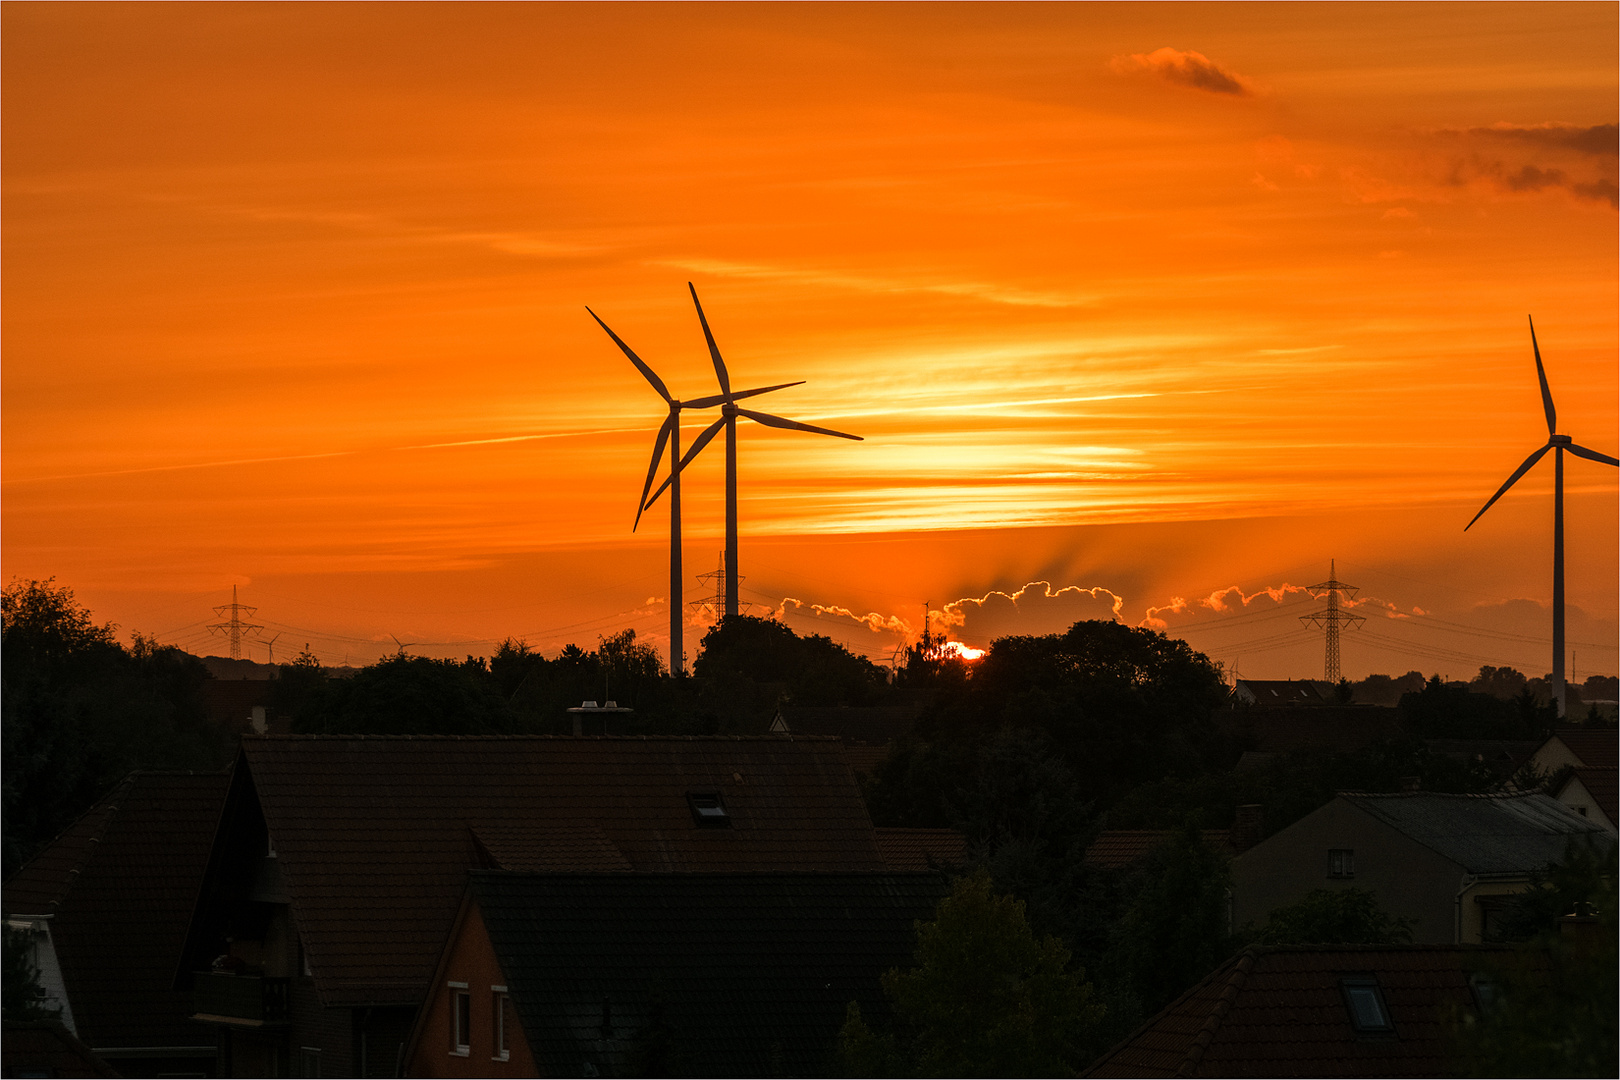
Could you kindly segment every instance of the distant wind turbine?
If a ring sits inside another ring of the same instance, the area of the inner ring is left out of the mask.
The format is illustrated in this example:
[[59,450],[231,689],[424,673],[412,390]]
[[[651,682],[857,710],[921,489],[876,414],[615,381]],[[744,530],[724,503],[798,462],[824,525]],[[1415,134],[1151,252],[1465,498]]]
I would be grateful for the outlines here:
[[[669,665],[671,673],[678,675],[684,672],[683,622],[684,614],[683,593],[681,513],[679,472],[682,465],[680,453],[680,417],[683,409],[704,409],[721,405],[728,400],[725,394],[713,395],[684,402],[671,396],[665,384],[652,369],[587,306],[587,310],[668,405],[668,416],[659,429],[633,528],[637,529],[641,515],[650,504],[648,496],[667,442],[670,446],[671,476],[666,485],[671,487],[670,589],[669,601],[670,619]],[[737,392],[732,398],[751,397],[799,384],[789,383]]]
[[654,503],[665,488],[678,481],[678,473],[705,448],[723,426],[726,431],[726,500],[727,532],[726,565],[726,617],[738,615],[738,526],[736,470],[736,420],[739,415],[766,426],[832,436],[862,442],[862,437],[738,407],[737,400],[762,391],[732,391],[727,369],[705,317],[693,285],[689,281],[689,287],[705,337],[720,387],[721,417],[702,432],[671,473],[671,477],[644,504],[644,508]]
[[1531,318],[1530,323],[1533,349],[1549,436],[1547,443],[1529,456],[1486,503],[1465,528],[1465,532],[1505,493],[1550,450],[1555,450],[1555,486],[1553,572],[1553,693],[1559,719],[1566,715],[1566,692],[1564,658],[1565,644],[1564,565],[1564,512],[1563,508],[1564,464],[1563,455],[1566,451],[1576,456],[1611,466],[1620,466],[1620,460],[1575,444],[1570,436],[1556,434],[1556,411],[1539,351]]

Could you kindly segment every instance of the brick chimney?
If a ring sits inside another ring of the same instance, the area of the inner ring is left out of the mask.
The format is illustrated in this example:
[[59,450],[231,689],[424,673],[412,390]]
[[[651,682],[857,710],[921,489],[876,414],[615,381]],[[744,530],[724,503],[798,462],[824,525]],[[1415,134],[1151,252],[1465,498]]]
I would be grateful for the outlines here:
[[1259,842],[1262,837],[1264,820],[1263,813],[1263,806],[1258,803],[1236,806],[1234,823],[1230,831],[1230,842],[1235,852],[1241,854]]

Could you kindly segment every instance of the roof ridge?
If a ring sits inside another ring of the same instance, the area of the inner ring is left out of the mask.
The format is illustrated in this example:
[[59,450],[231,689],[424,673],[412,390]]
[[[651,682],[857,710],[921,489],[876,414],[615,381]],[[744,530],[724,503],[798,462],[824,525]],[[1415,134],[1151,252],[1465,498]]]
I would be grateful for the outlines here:
[[1250,948],[1244,951],[1228,976],[1212,1011],[1201,1026],[1177,1071],[1177,1076],[1190,1076],[1195,1075],[1207,1050],[1228,1014],[1254,966],[1257,954],[1256,949]]
[[1462,793],[1427,791],[1376,792],[1350,790],[1337,791],[1336,795],[1340,797],[1390,799],[1402,799],[1418,797],[1437,797],[1462,800],[1474,800],[1501,801],[1525,798],[1544,793],[1540,787],[1528,790],[1473,793]]
[[137,773],[133,772],[124,777],[104,796],[66,825],[8,878],[7,883],[14,881],[41,856],[94,814],[101,813],[106,815],[105,820],[85,838],[88,853],[66,872],[66,882],[59,895],[51,903],[58,904],[64,900],[101,844],[118,812],[118,805],[133,786]]
[[482,742],[511,741],[598,742],[768,742],[804,741],[841,742],[841,737],[834,735],[780,734],[744,735],[600,735],[510,734],[478,735],[348,734],[249,734],[241,736],[244,742],[260,743],[271,742],[326,741],[427,742],[437,741]]

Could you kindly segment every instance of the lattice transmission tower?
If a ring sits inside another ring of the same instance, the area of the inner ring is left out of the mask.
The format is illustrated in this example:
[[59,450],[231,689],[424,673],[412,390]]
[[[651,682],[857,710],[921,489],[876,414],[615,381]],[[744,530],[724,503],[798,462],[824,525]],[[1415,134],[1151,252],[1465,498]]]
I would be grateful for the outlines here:
[[1327,600],[1327,608],[1299,617],[1302,623],[1324,629],[1326,638],[1324,680],[1336,684],[1341,680],[1339,635],[1341,627],[1353,628],[1364,622],[1365,618],[1339,608],[1339,594],[1343,593],[1348,598],[1353,598],[1359,588],[1337,581],[1334,561],[1330,559],[1330,578],[1325,582],[1310,586],[1308,590],[1314,598]]
[[[721,551],[717,570],[695,576],[696,580],[714,591],[709,594],[688,602],[687,606],[695,610],[700,610],[707,606],[714,612],[714,625],[718,625],[728,611],[727,594],[728,577],[726,559],[726,553]],[[744,614],[755,605],[739,600],[737,608],[740,613]],[[740,583],[748,579],[743,576],[737,576],[735,580]]]
[[231,604],[218,606],[213,609],[217,616],[227,620],[207,627],[211,632],[222,634],[230,641],[230,659],[241,659],[241,643],[248,633],[263,630],[264,626],[243,621],[244,615],[250,619],[256,612],[257,608],[237,603],[237,586],[233,586],[233,598]]

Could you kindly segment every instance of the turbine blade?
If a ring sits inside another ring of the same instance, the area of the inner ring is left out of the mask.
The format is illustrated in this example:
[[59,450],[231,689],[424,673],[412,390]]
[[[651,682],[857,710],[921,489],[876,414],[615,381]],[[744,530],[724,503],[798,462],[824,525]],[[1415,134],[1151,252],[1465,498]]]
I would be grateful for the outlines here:
[[655,390],[668,402],[672,400],[666,386],[645,362],[641,360],[627,344],[621,339],[587,306],[587,310],[650,383]]
[[669,488],[676,474],[684,469],[715,436],[724,425],[726,418],[722,416],[700,434],[678,464],[672,467],[671,474],[644,504],[644,510],[656,502],[663,492]]
[[1530,455],[1508,479],[1465,527],[1465,532],[1524,474],[1552,448],[1553,444],[1548,443]]
[[1530,327],[1533,348],[1544,409],[1548,427],[1549,436],[1554,434],[1556,426],[1556,412],[1546,375],[1544,369],[1535,335],[1532,318],[1530,322]]
[[728,372],[708,325],[693,285],[689,281],[689,286],[716,372],[721,391],[729,401],[731,393]]
[[[767,393],[797,385],[803,384],[803,380],[795,382],[734,392],[730,396],[731,400],[738,400]],[[725,395],[713,395],[683,402],[683,407],[699,409],[711,407],[724,403],[727,399]]]
[[658,432],[654,451],[644,485],[632,531],[635,532],[639,524],[639,520],[646,507],[648,495],[665,448],[673,428],[678,421],[678,413],[672,411]]
[[1620,467],[1620,460],[1572,443],[1564,448],[1577,456],[1596,462]]
[[807,424],[772,415],[738,408],[738,413],[766,426],[785,429],[802,431],[838,437],[858,441],[864,441],[863,437]]

